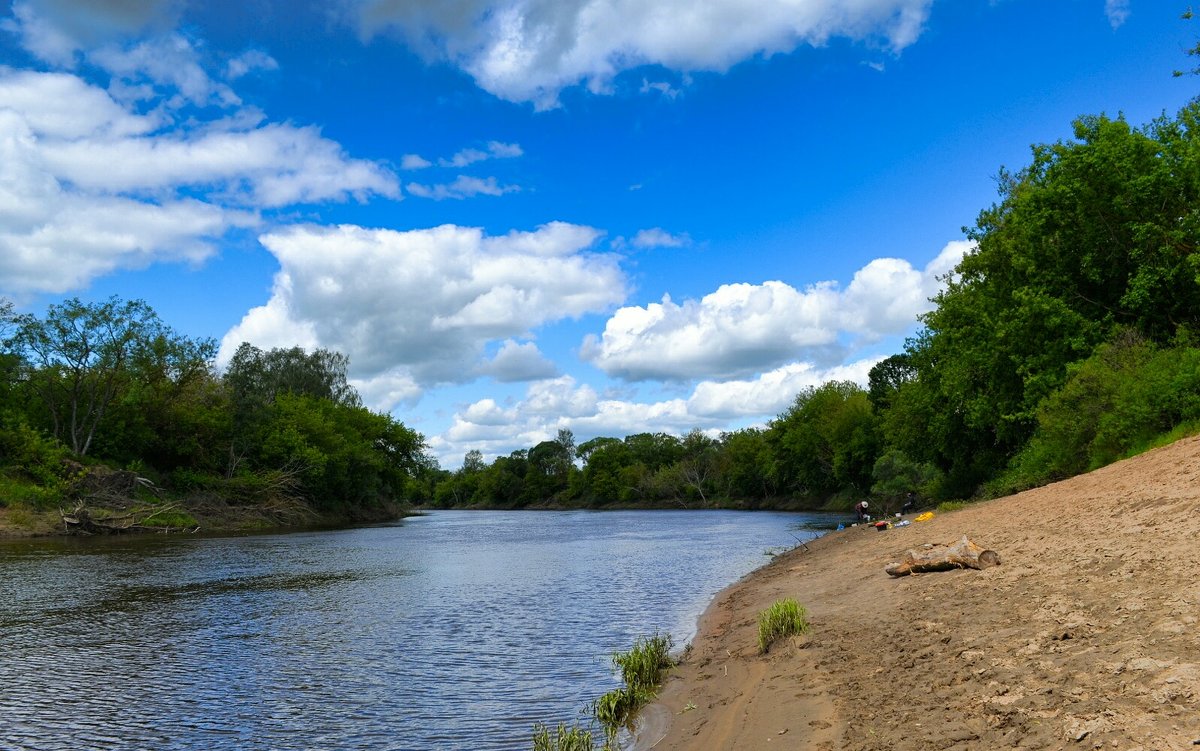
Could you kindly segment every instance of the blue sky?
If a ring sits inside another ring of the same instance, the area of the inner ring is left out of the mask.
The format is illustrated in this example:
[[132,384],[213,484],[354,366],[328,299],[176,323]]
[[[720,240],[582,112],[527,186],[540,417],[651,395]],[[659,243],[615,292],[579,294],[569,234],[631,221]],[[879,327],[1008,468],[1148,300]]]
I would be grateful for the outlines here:
[[945,274],[967,248],[962,229],[996,198],[996,173],[1027,163],[1030,144],[1068,138],[1073,117],[1102,112],[1140,123],[1177,108],[1197,93],[1196,78],[1172,78],[1200,31],[1180,19],[1181,3],[1131,0],[459,0],[287,0],[15,0],[0,14],[0,293],[30,312],[69,296],[142,298],[178,331],[221,341],[224,358],[244,339],[260,346],[324,347],[345,352],[364,400],[424,433],[443,466],[456,467],[468,449],[503,455],[571,428],[578,439],[650,431],[725,430],[764,422],[787,407],[798,390],[835,378],[865,382],[870,365],[899,350]]

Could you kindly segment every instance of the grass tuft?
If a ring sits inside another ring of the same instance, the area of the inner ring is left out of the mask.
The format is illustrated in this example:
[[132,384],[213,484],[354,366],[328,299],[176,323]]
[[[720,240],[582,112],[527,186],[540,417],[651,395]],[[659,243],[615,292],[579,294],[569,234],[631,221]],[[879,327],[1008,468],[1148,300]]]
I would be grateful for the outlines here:
[[805,633],[810,629],[805,608],[792,598],[786,598],[776,602],[767,609],[761,612],[758,619],[759,627],[758,641],[759,652],[765,654],[773,642],[786,636]]
[[624,686],[609,691],[597,699],[592,706],[592,711],[597,720],[605,730],[606,737],[611,742],[620,728],[628,725],[639,708],[653,699],[654,695],[651,691],[635,689]]
[[606,737],[606,748],[615,748],[618,729],[629,725],[640,708],[654,699],[657,687],[661,684],[664,672],[674,664],[669,653],[672,643],[671,636],[657,633],[651,637],[637,639],[632,649],[627,652],[614,654],[612,660],[614,667],[618,669],[624,685],[603,695],[592,704],[592,712],[604,729]]
[[[612,655],[612,664],[620,673],[623,685],[604,694],[589,705],[590,713],[603,729],[605,740],[597,751],[616,751],[618,733],[622,727],[628,727],[639,709],[654,699],[656,690],[662,681],[664,672],[675,664],[669,653],[672,643],[671,636],[657,633],[653,636],[636,640],[632,650]],[[556,734],[541,722],[534,726],[533,751],[593,751],[592,731],[576,726],[559,725]]]
[[533,739],[533,751],[594,751],[595,747],[591,731],[574,725],[569,726],[561,722],[553,733],[545,724],[539,723],[534,726]]
[[633,648],[625,653],[617,653],[612,656],[613,666],[619,669],[622,681],[628,688],[652,690],[661,683],[662,673],[674,664],[668,652],[672,645],[671,636],[657,633],[653,636],[636,640]]

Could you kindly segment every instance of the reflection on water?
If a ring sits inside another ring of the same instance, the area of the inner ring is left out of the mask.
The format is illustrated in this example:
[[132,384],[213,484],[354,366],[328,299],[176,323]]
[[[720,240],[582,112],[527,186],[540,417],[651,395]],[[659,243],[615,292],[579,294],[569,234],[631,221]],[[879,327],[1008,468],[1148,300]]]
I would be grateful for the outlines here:
[[0,749],[257,749],[277,751],[288,749],[528,749],[532,723],[576,720],[584,703],[615,685],[606,656],[659,629],[689,639],[697,616],[715,592],[766,560],[763,552],[813,538],[820,515],[719,512],[439,512],[394,525],[341,531],[234,538],[161,538],[7,543],[0,548]]

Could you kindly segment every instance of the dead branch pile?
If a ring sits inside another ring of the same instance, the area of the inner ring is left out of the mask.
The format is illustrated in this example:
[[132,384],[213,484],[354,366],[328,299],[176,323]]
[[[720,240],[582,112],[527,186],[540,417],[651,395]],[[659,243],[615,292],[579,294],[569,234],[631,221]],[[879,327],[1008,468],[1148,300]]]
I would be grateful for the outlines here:
[[85,504],[81,502],[71,510],[59,509],[66,533],[81,535],[114,534],[128,532],[169,532],[178,531],[197,532],[199,527],[184,529],[174,526],[154,524],[155,518],[178,509],[178,504],[134,508],[121,513],[95,513]]

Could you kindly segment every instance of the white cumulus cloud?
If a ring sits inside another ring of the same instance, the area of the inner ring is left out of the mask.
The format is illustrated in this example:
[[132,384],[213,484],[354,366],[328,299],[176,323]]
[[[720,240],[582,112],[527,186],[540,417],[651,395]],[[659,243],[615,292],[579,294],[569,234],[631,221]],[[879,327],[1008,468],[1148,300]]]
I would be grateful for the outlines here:
[[[430,446],[444,466],[455,467],[467,450],[475,449],[491,459],[554,437],[559,429],[571,429],[579,442],[600,435],[620,437],[649,431],[682,435],[697,428],[711,434],[738,426],[764,423],[787,409],[799,392],[835,380],[867,385],[869,372],[882,356],[853,357],[854,347],[837,344],[838,336],[851,334],[863,342],[910,330],[961,258],[974,247],[967,241],[952,241],[920,271],[900,259],[878,258],[859,270],[844,290],[829,282],[800,291],[781,283],[727,285],[702,300],[676,305],[669,300],[641,308],[622,308],[607,322],[605,341],[591,340],[583,353],[616,374],[695,381],[678,396],[639,398],[640,386],[601,392],[567,374],[530,382],[524,397],[501,403],[485,398],[457,410],[447,431],[430,437]],[[774,339],[790,340],[791,346],[776,346]]]
[[386,30],[396,31],[424,55],[450,60],[475,78],[479,86],[503,99],[532,102],[541,107],[553,107],[562,88],[582,84],[596,92],[608,91],[616,74],[642,65],[655,64],[679,71],[722,70],[750,57],[790,51],[802,45],[820,46],[837,37],[866,42],[894,51],[900,51],[919,38],[933,0],[658,0],[470,0],[438,4],[372,0],[353,0],[361,33],[368,37]]
[[175,0],[140,0],[136,2],[125,0],[13,0],[12,9],[14,18],[7,29],[18,36],[23,46],[41,59],[51,63],[66,65],[73,63],[78,50],[94,47],[140,32],[165,29],[174,25],[177,13],[183,5]]
[[683,435],[696,427],[709,433],[720,432],[734,422],[766,422],[789,407],[799,392],[835,380],[852,381],[865,387],[870,368],[878,361],[877,357],[820,370],[810,363],[794,362],[751,379],[730,381],[703,381],[687,397],[645,401],[600,394],[593,388],[566,375],[531,383],[522,399],[501,405],[488,397],[468,405],[455,414],[451,425],[444,433],[430,438],[430,444],[443,466],[455,467],[467,451],[474,449],[489,457],[504,455],[555,437],[559,429],[571,429],[579,443],[597,436],[622,437],[636,433],[655,432]]
[[864,386],[867,382],[870,369],[880,360],[867,359],[819,370],[813,363],[802,362],[790,363],[751,379],[722,381],[703,381],[697,385],[688,401],[688,411],[698,417],[726,419],[753,416],[771,416],[779,414],[789,406],[796,395],[807,388],[819,386],[830,381],[851,381]]
[[582,347],[582,355],[610,375],[630,380],[669,379],[683,380],[739,378],[769,370],[792,361],[808,361],[824,366],[843,361],[848,340],[868,342],[912,328],[919,314],[930,309],[928,299],[940,288],[938,278],[949,271],[970,245],[960,240],[949,244],[921,271],[903,259],[878,258],[859,270],[844,291],[835,282],[821,282],[801,290],[776,280],[757,284],[726,284],[699,300],[687,300],[678,305],[666,295],[660,303],[620,308],[611,316],[601,337],[589,336]]
[[[0,68],[0,293],[20,299],[42,292],[60,293],[84,287],[96,277],[121,269],[143,267],[160,262],[203,262],[231,228],[252,226],[262,220],[262,211],[310,203],[376,196],[401,198],[399,182],[391,172],[372,161],[352,158],[315,128],[263,122],[260,112],[242,106],[228,86],[214,82],[202,69],[190,43],[175,34],[128,48],[110,47],[91,51],[93,63],[110,66],[114,76],[104,88],[75,73]],[[125,16],[117,4],[99,3],[94,13],[113,13],[113,28],[138,27],[160,17],[156,11]],[[37,23],[29,3],[18,3],[10,27]],[[65,0],[45,5],[60,12],[76,6]],[[206,104],[207,117],[185,108],[190,104]],[[65,41],[72,50],[79,41],[68,34]]]
[[[334,227],[297,226],[264,235],[260,240],[281,264],[268,304],[250,311],[223,339],[219,360],[226,361],[243,340],[262,346],[321,346],[348,354],[353,376],[375,394],[388,392],[373,385],[374,378],[416,386],[407,390],[406,400],[434,384],[470,381],[482,374],[505,380],[553,375],[552,369],[533,344],[516,342],[546,323],[611,309],[626,296],[626,280],[614,256],[589,251],[600,233],[592,228],[555,222],[531,231],[489,237],[478,229],[451,225],[405,232],[347,226]],[[496,355],[488,360],[485,349],[492,342],[502,343]]]
[[501,382],[521,382],[549,378],[558,374],[558,367],[543,355],[533,342],[520,343],[508,338],[503,344],[495,356],[477,371],[482,375],[488,375]]

